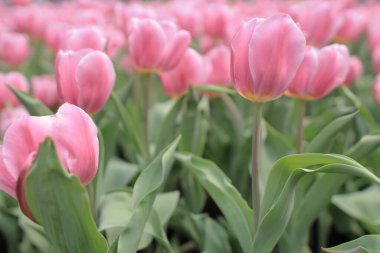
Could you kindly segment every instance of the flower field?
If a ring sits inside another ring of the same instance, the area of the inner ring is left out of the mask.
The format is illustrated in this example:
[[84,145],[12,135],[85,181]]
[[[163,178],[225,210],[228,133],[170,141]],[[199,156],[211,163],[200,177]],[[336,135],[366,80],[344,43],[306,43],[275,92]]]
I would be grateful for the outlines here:
[[284,253],[380,253],[380,1],[333,0],[278,1],[274,0],[239,1],[213,0],[128,1],[100,0],[50,1],[13,0],[0,2],[0,253],[11,253]]

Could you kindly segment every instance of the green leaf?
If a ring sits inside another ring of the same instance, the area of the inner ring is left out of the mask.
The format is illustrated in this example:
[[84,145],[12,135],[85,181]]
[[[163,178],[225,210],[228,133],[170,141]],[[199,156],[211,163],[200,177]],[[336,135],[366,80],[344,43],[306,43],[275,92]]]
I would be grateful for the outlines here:
[[117,246],[110,246],[115,249],[116,249],[118,253],[135,253],[137,250],[144,231],[144,227],[150,216],[157,193],[159,189],[165,181],[174,160],[174,152],[180,140],[180,136],[175,140],[156,157],[143,171],[137,180],[134,187],[132,196],[133,212],[131,217],[128,223],[119,237],[115,242]]
[[369,229],[371,233],[380,233],[380,212],[379,214],[380,206],[380,199],[377,197],[380,196],[380,189],[377,184],[362,191],[336,195],[333,198],[331,202],[344,212],[350,216],[358,220],[363,223],[365,227]]
[[231,247],[229,243],[228,244],[229,240],[228,235],[224,228],[217,222],[212,219],[207,217],[205,221],[205,243],[204,250],[208,253],[231,253]]
[[41,116],[50,115],[54,113],[48,108],[40,101],[39,100],[34,98],[27,93],[13,87],[9,85],[7,85],[7,86],[24,106],[26,108],[30,115],[35,116]]
[[199,86],[193,86],[193,89],[198,92],[213,92],[222,93],[233,94],[233,95],[237,94],[235,90],[228,88],[216,85],[203,85]]
[[378,253],[380,248],[380,235],[366,235],[352,241],[341,244],[341,245],[330,248],[322,248],[325,252],[332,253]]
[[338,133],[350,122],[353,120],[356,115],[357,115],[358,111],[353,112],[353,113],[339,117],[333,121],[321,130],[315,138],[306,146],[305,153],[307,153],[322,152],[326,150],[326,147],[336,135]]
[[282,235],[290,219],[293,209],[295,188],[298,181],[302,176],[308,173],[334,173],[358,176],[368,179],[376,183],[380,184],[380,179],[378,178],[357,162],[349,158],[342,155],[326,154],[301,154],[297,155],[290,155],[280,159],[276,163],[272,168],[269,175],[260,211],[260,219],[259,226],[254,239],[254,253],[266,253],[272,250]]
[[115,157],[113,157],[109,162],[105,171],[104,179],[103,184],[103,192],[105,193],[114,189],[121,188],[125,187],[134,177],[137,174],[138,170],[138,166],[134,164],[129,163],[125,161]]
[[85,189],[74,175],[69,175],[62,166],[60,162],[51,139],[47,138],[40,147],[37,157],[25,179],[25,194],[28,207],[35,220],[44,228],[47,236],[55,248],[57,253],[81,253],[86,252],[103,253],[107,252],[108,248],[106,241],[98,231],[95,223],[92,217],[87,193]]
[[253,214],[251,209],[238,191],[234,188],[229,179],[213,162],[190,154],[177,154],[177,159],[187,167],[196,177],[217,205],[225,217],[232,231],[238,240],[242,249],[246,253],[252,253],[253,223]]
[[351,146],[350,150],[346,153],[346,155],[358,160],[360,160],[366,157],[370,153],[377,149],[380,145],[380,134],[376,133],[371,134],[363,136],[352,148]]

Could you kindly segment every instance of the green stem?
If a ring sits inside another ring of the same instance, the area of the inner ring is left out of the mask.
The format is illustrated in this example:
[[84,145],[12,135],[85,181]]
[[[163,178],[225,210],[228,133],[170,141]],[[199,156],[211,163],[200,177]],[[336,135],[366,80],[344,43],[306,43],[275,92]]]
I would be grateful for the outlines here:
[[141,78],[142,82],[141,84],[143,88],[144,104],[143,108],[144,126],[144,137],[146,152],[148,155],[149,160],[151,156],[150,147],[151,139],[150,132],[149,111],[151,107],[152,103],[152,84],[151,82],[152,74],[147,73],[149,74],[142,74]]
[[299,113],[297,131],[297,140],[296,153],[300,154],[303,153],[304,132],[304,121],[306,110],[306,101],[304,100],[299,100],[299,107],[300,105]]
[[257,104],[256,109],[254,115],[253,127],[252,142],[252,202],[254,217],[254,229],[256,232],[259,224],[260,210],[260,163],[259,159],[260,155],[260,140],[261,124],[262,110],[263,104]]

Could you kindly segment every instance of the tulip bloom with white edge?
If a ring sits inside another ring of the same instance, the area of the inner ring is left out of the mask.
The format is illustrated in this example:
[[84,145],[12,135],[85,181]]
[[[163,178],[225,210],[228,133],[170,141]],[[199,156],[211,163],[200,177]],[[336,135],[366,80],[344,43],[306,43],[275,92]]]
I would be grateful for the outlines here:
[[236,33],[231,42],[231,78],[235,88],[240,95],[249,100],[256,103],[261,103],[273,100],[283,95],[293,78],[303,59],[306,45],[304,34],[287,14],[276,14],[266,19],[262,19],[256,18],[243,23]]
[[97,134],[97,128],[90,116],[81,109],[71,104],[66,103],[61,106],[55,115],[47,116],[25,116],[18,119],[9,127],[5,133],[2,146],[0,144],[0,189],[19,201],[24,213],[30,217],[26,204],[24,187],[17,187],[18,184],[23,183],[23,178],[29,170],[38,151],[39,146],[49,135],[53,140],[60,160],[68,173],[76,175],[82,184],[87,185],[95,177],[98,167],[99,145]]
[[85,49],[78,51],[59,51],[56,57],[55,64],[55,69],[58,95],[61,101],[71,103],[80,107],[89,113],[96,113],[102,109],[110,96],[115,80],[115,71],[112,63],[108,56],[104,53],[99,51],[87,49]]

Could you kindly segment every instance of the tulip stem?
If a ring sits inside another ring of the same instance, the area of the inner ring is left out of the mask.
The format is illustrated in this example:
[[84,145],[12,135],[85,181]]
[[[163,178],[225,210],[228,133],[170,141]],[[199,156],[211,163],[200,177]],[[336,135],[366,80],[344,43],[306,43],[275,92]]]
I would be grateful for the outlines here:
[[299,100],[299,107],[300,105],[299,113],[297,131],[297,140],[296,153],[300,154],[303,153],[304,133],[304,121],[306,110],[306,101],[304,100]]
[[[144,102],[144,106],[143,110],[144,110],[143,114],[144,120],[144,128],[145,142],[146,152],[148,155],[148,159],[152,158],[151,157],[150,152],[150,141],[151,141],[149,121],[149,111],[152,104],[152,87],[153,89],[152,82],[151,83],[152,74],[147,73],[149,74],[144,74],[143,73],[142,79],[144,83],[142,83],[143,89]],[[145,76],[147,78],[143,78]]]
[[260,139],[261,125],[262,109],[263,105],[259,103],[256,108],[254,115],[253,127],[252,142],[252,202],[254,217],[254,229],[256,232],[259,224],[260,210],[260,163],[259,159],[260,155]]

